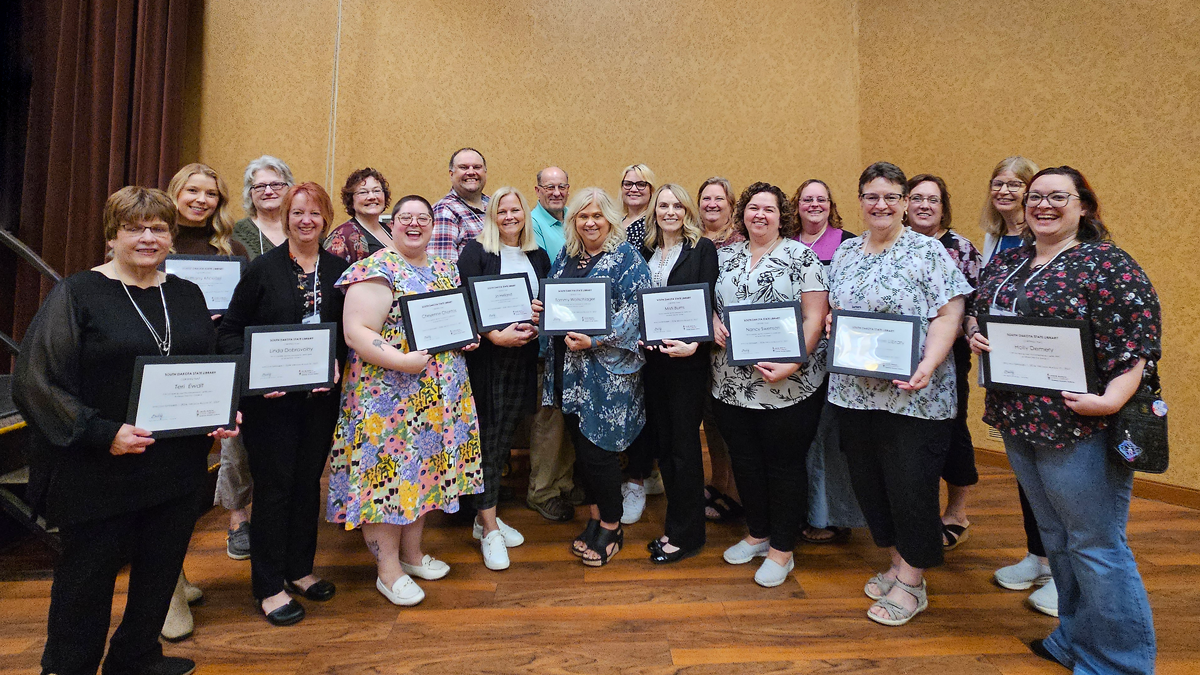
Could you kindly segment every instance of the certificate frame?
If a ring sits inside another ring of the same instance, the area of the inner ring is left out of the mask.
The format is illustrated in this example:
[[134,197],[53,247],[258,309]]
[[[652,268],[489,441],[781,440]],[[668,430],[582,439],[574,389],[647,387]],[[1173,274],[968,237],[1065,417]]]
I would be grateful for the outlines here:
[[235,366],[231,386],[230,405],[224,423],[183,428],[156,430],[152,431],[152,438],[159,439],[208,434],[219,428],[230,429],[236,427],[236,416],[240,400],[241,384],[244,368],[242,357],[237,355],[192,355],[190,356],[139,356],[135,358],[134,370],[126,416],[126,423],[137,426],[136,422],[141,404],[141,392],[147,366],[170,365],[217,364],[231,364]]
[[[512,274],[488,275],[482,275],[469,278],[467,284],[469,288],[471,304],[477,332],[481,333],[493,330],[501,330],[514,323],[520,323],[521,321],[489,324],[485,322],[480,301],[478,295],[477,284],[484,283],[510,280],[515,281],[519,279],[523,282],[526,293],[529,300],[527,304],[532,303],[533,295],[528,276],[524,273],[510,273]],[[529,318],[522,322],[532,323],[532,309]]]
[[[806,363],[809,359],[803,333],[803,322],[800,301],[785,301],[783,302],[751,303],[732,305],[727,305],[723,308],[722,317],[724,324],[730,333],[726,345],[727,363],[733,366],[750,366],[761,362],[782,363]],[[739,313],[772,309],[785,310],[793,310],[796,322],[799,356],[772,358],[740,359],[734,357],[736,343],[733,330],[729,328],[732,324],[732,316]]]
[[[920,361],[921,349],[920,334],[921,318],[916,316],[887,313],[835,309],[831,311],[832,320],[828,344],[827,372],[889,380],[910,380]],[[910,370],[907,374],[893,371],[872,370],[836,365],[836,341],[839,327],[844,319],[867,319],[907,324],[911,326]]]
[[704,332],[694,332],[680,337],[666,338],[686,342],[712,342],[714,338],[712,318],[713,312],[713,305],[710,286],[706,283],[698,283],[642,289],[638,289],[639,321],[640,335],[645,346],[657,346],[663,343],[662,339],[648,340],[648,335],[646,315],[646,300],[648,296],[685,293],[701,290],[703,294],[703,301],[705,309]]
[[[244,331],[244,369],[242,394],[247,396],[264,394],[275,391],[287,392],[300,391],[309,391],[319,388],[333,388],[336,384],[335,361],[336,357],[337,325],[334,321],[314,324],[294,324],[247,326]],[[254,336],[264,334],[291,332],[313,332],[323,330],[329,332],[327,361],[328,365],[326,378],[318,382],[312,382],[289,385],[251,388],[251,377],[253,365],[251,361],[251,354]]]
[[[400,296],[399,300],[401,307],[404,331],[410,353],[424,349],[431,355],[457,349],[478,342],[479,338],[471,302],[467,288],[460,286],[452,289]],[[466,320],[470,327],[470,338],[444,344],[428,346],[421,346],[417,344],[412,318],[411,302],[447,296],[461,295]]]
[[[244,256],[203,255],[193,254],[168,254],[168,255],[160,267],[162,271],[166,272],[168,262],[181,262],[185,263],[190,261],[201,262],[214,262],[239,265],[239,279],[243,277],[249,262]],[[228,303],[215,303],[220,306],[208,305],[208,297],[206,293],[205,297],[207,308],[210,312],[223,312],[228,310]],[[179,276],[184,280],[188,277]],[[230,296],[232,297],[232,290]]]
[[[612,332],[612,322],[611,307],[613,280],[608,277],[584,277],[580,278],[550,278],[540,281],[539,298],[545,306],[539,320],[539,331],[543,334],[552,336],[565,335],[570,332],[588,335],[604,335]],[[596,327],[577,330],[568,328],[547,328],[546,324],[551,305],[547,298],[555,293],[554,288],[569,285],[602,285],[604,289],[605,323],[603,329]]]
[[[1083,367],[1087,391],[1078,393],[1100,393],[1100,384],[1095,363],[1094,340],[1088,321],[1078,319],[1063,319],[1032,317],[985,315],[978,316],[979,327],[984,336],[988,338],[989,324],[1010,325],[1035,328],[1044,327],[1078,330]],[[1041,387],[994,381],[991,372],[992,361],[991,353],[982,351],[980,367],[985,388],[1059,397],[1062,391],[1072,391],[1066,388]]]

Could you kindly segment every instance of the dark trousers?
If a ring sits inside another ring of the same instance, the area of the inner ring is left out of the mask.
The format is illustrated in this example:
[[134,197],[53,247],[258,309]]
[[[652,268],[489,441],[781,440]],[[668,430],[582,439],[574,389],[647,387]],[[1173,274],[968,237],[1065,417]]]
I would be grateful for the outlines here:
[[336,391],[323,394],[290,393],[279,399],[245,398],[242,403],[244,418],[242,429],[255,488],[253,526],[250,539],[252,592],[259,601],[284,591],[284,580],[294,581],[312,573],[316,549],[318,520],[320,516],[320,481],[331,446],[333,430],[338,416],[338,397]]
[[622,476],[618,453],[605,450],[597,446],[583,435],[580,429],[580,417],[574,414],[565,414],[564,418],[575,448],[575,458],[576,472],[581,479],[585,490],[585,503],[597,505],[602,522],[618,523],[623,513],[622,496],[621,492]]
[[857,410],[838,407],[841,447],[846,457],[855,494],[876,545],[880,547],[895,547],[908,564],[918,568],[936,567],[943,562],[942,531],[939,496],[939,483],[947,450],[952,420],[929,420],[877,410]]
[[657,456],[667,499],[664,533],[672,544],[684,549],[692,549],[705,544],[705,514],[703,453],[700,438],[700,425],[707,393],[708,369],[677,369],[654,358],[648,361],[643,370],[646,404],[647,425],[653,445],[658,449]]
[[1018,491],[1023,519],[1023,524],[1027,539],[1027,550],[1034,555],[1041,557],[1047,557],[1036,518],[1024,490],[1018,481]]
[[721,433],[727,444],[736,485],[741,499],[750,536],[756,538],[769,538],[771,548],[782,551],[793,551],[801,527],[805,519],[808,501],[806,458],[808,449],[815,437],[823,401],[814,395],[796,404],[779,409],[759,409],[734,406],[715,400],[713,408]]
[[952,352],[956,370],[956,384],[958,404],[958,412],[952,423],[948,449],[942,474],[942,478],[949,484],[959,487],[963,487],[977,484],[979,479],[975,463],[975,451],[967,421],[970,386],[969,375],[971,367],[971,353],[969,345],[965,338],[961,337],[954,342]]
[[128,595],[121,622],[112,637],[104,669],[105,674],[134,673],[163,657],[159,637],[195,524],[197,492],[192,492],[167,502],[128,513],[60,528],[63,552],[55,568],[47,627],[47,639],[42,658],[43,672],[60,675],[95,674],[101,663],[110,621],[116,576],[127,563],[130,567]]
[[653,470],[654,459],[661,449],[657,447],[655,437],[647,424],[624,452],[626,460],[625,474],[632,479],[644,480],[649,477]]

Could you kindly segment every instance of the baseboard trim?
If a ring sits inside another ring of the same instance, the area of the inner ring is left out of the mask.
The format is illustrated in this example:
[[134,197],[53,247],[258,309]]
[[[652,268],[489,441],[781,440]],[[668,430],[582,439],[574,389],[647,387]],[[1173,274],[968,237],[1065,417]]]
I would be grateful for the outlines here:
[[[1200,510],[1200,490],[1168,484],[1141,477],[1144,474],[1135,474],[1133,490],[1134,496],[1163,502],[1193,509]],[[976,447],[976,462],[983,465],[1006,469],[1011,469],[1005,453],[1001,451]]]

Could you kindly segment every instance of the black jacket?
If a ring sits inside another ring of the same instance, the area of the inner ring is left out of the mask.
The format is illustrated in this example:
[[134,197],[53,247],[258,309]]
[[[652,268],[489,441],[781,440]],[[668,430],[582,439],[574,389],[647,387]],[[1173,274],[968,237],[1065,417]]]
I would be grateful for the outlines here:
[[[701,237],[695,247],[685,238],[679,257],[668,275],[668,286],[672,286],[705,283],[709,284],[710,298],[715,298],[715,286],[719,275],[718,258],[715,246],[711,240]],[[689,357],[673,358],[656,351],[647,351],[647,363],[655,367],[680,368],[710,368],[710,358],[711,342],[701,342],[695,354]],[[641,253],[648,262],[654,253],[643,246]]]

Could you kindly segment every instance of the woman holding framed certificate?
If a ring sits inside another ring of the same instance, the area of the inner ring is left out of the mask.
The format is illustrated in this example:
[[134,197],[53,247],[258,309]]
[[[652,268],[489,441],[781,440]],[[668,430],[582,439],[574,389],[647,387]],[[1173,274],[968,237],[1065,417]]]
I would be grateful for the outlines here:
[[484,491],[474,499],[478,512],[472,534],[480,540],[485,566],[496,571],[509,567],[507,548],[520,545],[525,538],[497,517],[501,475],[510,452],[513,434],[521,419],[535,410],[538,344],[536,331],[539,281],[548,275],[551,264],[547,253],[538,246],[524,197],[513,187],[503,187],[493,193],[485,211],[483,228],[478,238],[467,241],[457,261],[464,285],[470,286],[481,333],[480,348],[465,355],[479,421]]
[[[278,626],[295,624],[306,616],[303,606],[289,595],[289,591],[312,601],[326,601],[334,597],[335,585],[313,574],[320,506],[320,483],[338,414],[339,386],[326,387],[329,352],[335,353],[334,368],[345,361],[346,347],[341,335],[343,296],[334,286],[349,264],[321,248],[321,242],[333,216],[332,202],[322,187],[309,181],[288,189],[282,201],[286,242],[254,260],[236,289],[218,333],[221,352],[228,354],[248,353],[248,379],[250,390],[240,401],[245,420],[244,439],[255,489],[254,531],[251,540],[251,577],[253,594],[268,622]],[[315,349],[317,384],[254,395],[258,378],[278,381],[287,364],[258,363],[271,353],[302,354],[304,349]],[[288,326],[291,337],[277,342],[273,353],[247,349],[248,327]],[[301,341],[307,333],[305,324],[324,327],[323,346]]]
[[[939,484],[958,401],[953,360],[946,360],[963,320],[964,298],[974,290],[938,242],[905,228],[902,219],[908,200],[907,179],[897,166],[881,161],[866,168],[859,178],[859,196],[866,232],[840,245],[833,259],[830,276],[830,296],[835,315],[828,398],[838,411],[841,446],[849,467],[854,490],[876,545],[890,550],[892,565],[868,581],[863,592],[877,602],[867,612],[869,619],[888,626],[902,625],[928,606],[923,571],[943,563]],[[896,375],[896,357],[907,364]]]
[[343,384],[342,412],[335,431],[331,455],[327,519],[351,529],[362,528],[364,538],[377,563],[376,589],[395,605],[412,606],[422,601],[426,595],[411,577],[434,580],[448,575],[450,566],[421,551],[425,514],[436,509],[451,513],[459,511],[459,496],[483,492],[478,424],[463,352],[472,346],[429,354],[426,350],[410,351],[400,297],[455,289],[461,285],[457,269],[449,260],[427,256],[426,247],[433,232],[432,206],[422,196],[408,195],[396,202],[391,223],[394,247],[354,263],[337,283],[346,292],[344,326],[349,351]]
[[[815,435],[823,401],[814,395],[824,379],[824,351],[819,346],[828,303],[824,270],[813,251],[790,238],[797,232],[796,216],[782,188],[758,181],[742,192],[734,212],[736,227],[748,240],[719,250],[719,273],[714,302],[714,331],[717,348],[712,353],[714,412],[728,448],[749,531],[746,537],[723,553],[729,564],[745,564],[760,556],[766,558],[754,576],[756,582],[765,587],[780,586],[794,567],[793,551],[807,505],[805,455]],[[739,342],[750,343],[768,331],[777,338],[762,353],[799,354],[784,361],[765,358],[741,359],[734,352]],[[719,315],[741,309],[757,311],[756,306],[772,313],[769,323],[725,325]]]
[[[650,560],[655,563],[670,563],[698,554],[705,542],[705,509],[703,460],[699,429],[703,414],[710,369],[710,344],[706,339],[694,340],[664,339],[656,346],[646,346],[643,372],[646,406],[646,428],[655,449],[668,503],[663,536],[650,542]],[[711,300],[718,275],[717,252],[713,242],[703,237],[696,208],[684,187],[667,183],[656,190],[648,208],[645,242],[641,252],[650,267],[652,288],[665,288],[704,285]],[[696,335],[695,328],[687,329],[691,318],[678,309],[690,303],[698,307],[705,333],[710,329],[711,303],[703,303],[703,289],[691,289],[692,296],[680,296],[663,303],[646,303],[642,310],[648,315],[652,308],[677,321],[675,336]],[[648,327],[651,316],[643,316]]]
[[[605,566],[623,547],[621,473],[617,454],[628,447],[645,425],[644,396],[641,375],[644,357],[638,345],[639,321],[637,292],[650,287],[650,275],[642,256],[626,242],[618,206],[601,188],[589,187],[574,194],[566,210],[566,244],[547,280],[557,280],[570,291],[588,286],[609,286],[607,306],[579,305],[568,307],[565,298],[560,307],[544,287],[543,322],[573,315],[605,316],[608,330],[564,330],[549,341],[542,405],[560,408],[575,446],[577,473],[582,477],[591,515],[583,532],[572,542],[572,551],[588,566]],[[590,298],[604,298],[604,293],[575,295]]]
[[[1081,173],[1069,165],[1041,170],[1033,177],[1023,201],[1028,228],[1025,245],[998,253],[984,270],[972,313],[981,320],[1009,316],[998,328],[1027,319],[1022,353],[1038,353],[1036,361],[1001,354],[1002,334],[981,332],[978,326],[970,326],[972,350],[989,353],[991,362],[1003,356],[1016,375],[1027,362],[1039,377],[1062,372],[1044,357],[1071,349],[1074,359],[1094,360],[1098,388],[1088,388],[1089,393],[987,388],[984,421],[1001,431],[1010,463],[1035,513],[1057,588],[1059,627],[1048,636],[1029,645],[1036,654],[1081,673],[1154,673],[1156,652],[1153,621],[1147,595],[1125,534],[1132,488],[1132,472],[1111,460],[1108,434],[1113,417],[1138,390],[1145,374],[1154,382],[1161,351],[1161,311],[1156,291],[1137,262],[1112,242],[1101,218],[1097,196]],[[1081,330],[1073,344],[1065,345],[1062,333],[1035,343],[1036,332],[1053,330],[1047,319],[1082,322],[1090,330],[1090,341]],[[1008,373],[987,373],[992,384]],[[1154,407],[1155,415],[1167,413],[1160,400]]]
[[[111,638],[105,672],[190,673],[196,664],[187,659],[163,656],[159,636],[181,569],[205,487],[206,457],[213,439],[202,434],[155,438],[151,432],[127,422],[138,357],[213,355],[217,336],[201,291],[194,283],[157,271],[170,251],[176,229],[176,206],[165,192],[140,187],[125,187],[109,197],[104,210],[104,234],[113,255],[108,263],[62,280],[48,296],[26,332],[14,373],[13,399],[34,433],[27,498],[36,510],[57,525],[64,549],[55,566],[42,668],[55,673],[97,672],[104,654],[117,575],[124,565],[130,565],[128,596],[120,625]],[[220,428],[208,436],[231,436]]]

